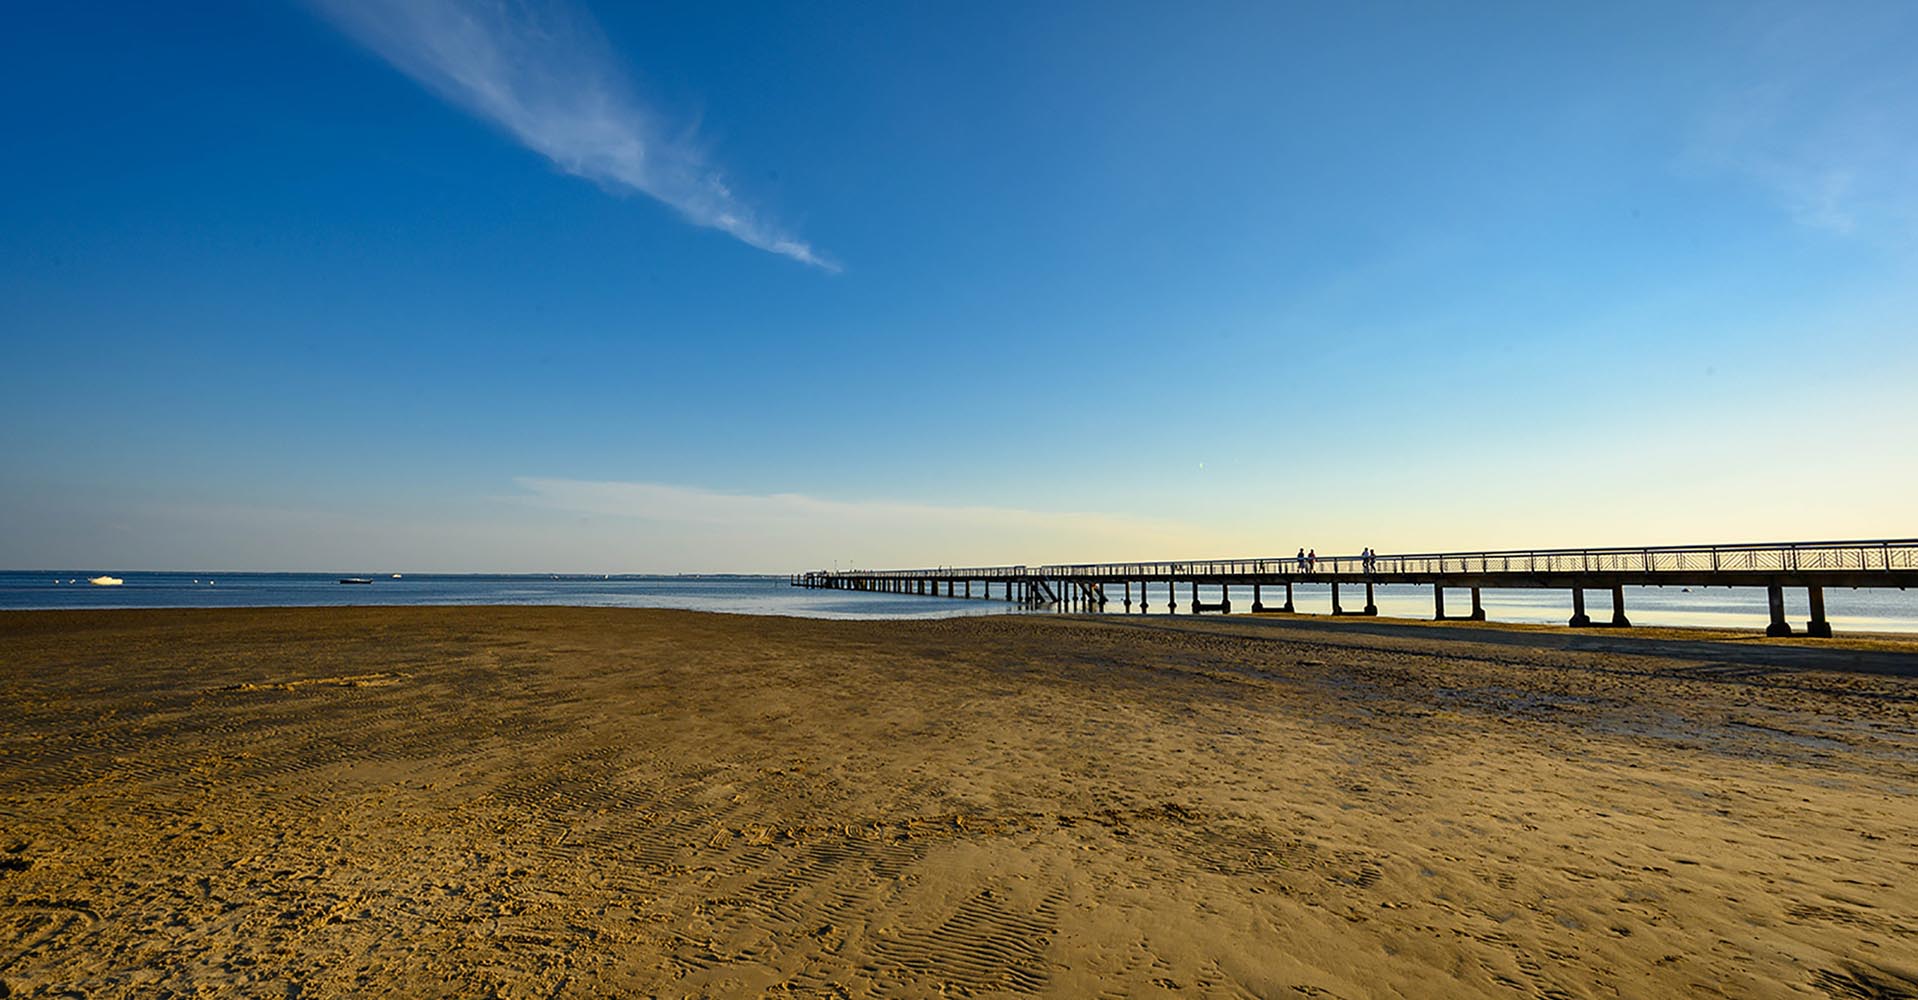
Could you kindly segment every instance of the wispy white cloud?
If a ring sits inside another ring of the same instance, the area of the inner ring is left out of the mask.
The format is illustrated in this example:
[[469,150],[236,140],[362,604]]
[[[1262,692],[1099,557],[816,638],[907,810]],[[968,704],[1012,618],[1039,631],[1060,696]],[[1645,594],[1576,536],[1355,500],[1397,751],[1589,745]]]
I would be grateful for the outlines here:
[[1782,209],[1801,225],[1837,234],[1908,239],[1918,233],[1918,198],[1911,183],[1918,174],[1918,131],[1912,127],[1910,109],[1918,97],[1918,73],[1903,42],[1918,24],[1910,6],[1895,4],[1876,10],[1850,9],[1842,17],[1822,8],[1786,4],[1746,7],[1741,28],[1729,34],[1716,98],[1702,116],[1684,159],[1690,166],[1742,176],[1776,198]]
[[659,116],[634,98],[617,61],[591,17],[561,0],[310,0],[333,24],[441,97],[494,124],[568,173],[617,189],[638,191],[668,204],[695,224],[721,230],[752,246],[831,271],[839,271],[839,264],[743,204],[689,136],[666,129]]
[[833,559],[870,566],[1034,564],[1134,557],[1190,558],[1198,554],[1231,555],[1228,538],[1184,522],[1105,513],[1038,511],[1004,507],[833,500],[797,494],[732,494],[676,485],[524,477],[514,480],[534,506],[580,515],[621,519],[634,523],[628,530],[609,529],[608,538],[650,536],[677,546],[691,543],[719,563],[778,567],[823,565]]

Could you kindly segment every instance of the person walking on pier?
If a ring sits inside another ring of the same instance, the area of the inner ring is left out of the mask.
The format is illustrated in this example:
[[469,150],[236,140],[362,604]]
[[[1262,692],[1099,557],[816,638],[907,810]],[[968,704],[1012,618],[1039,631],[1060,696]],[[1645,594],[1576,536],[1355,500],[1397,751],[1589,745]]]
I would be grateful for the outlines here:
[[1309,572],[1309,567],[1307,561],[1306,551],[1302,546],[1298,551],[1296,559],[1299,573],[1304,574]]
[[1308,573],[1316,573],[1316,551],[1314,547],[1313,549],[1308,550],[1306,558],[1307,568]]

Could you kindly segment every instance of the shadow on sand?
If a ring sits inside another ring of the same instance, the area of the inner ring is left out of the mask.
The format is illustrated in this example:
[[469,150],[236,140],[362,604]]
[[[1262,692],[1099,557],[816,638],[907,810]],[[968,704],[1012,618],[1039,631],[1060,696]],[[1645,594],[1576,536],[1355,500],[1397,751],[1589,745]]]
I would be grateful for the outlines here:
[[[1909,650],[1862,648],[1844,645],[1820,646],[1716,632],[1694,637],[1675,629],[1637,630],[1552,630],[1540,628],[1316,616],[1198,618],[1182,616],[1177,618],[1117,618],[1127,624],[1172,627],[1189,623],[1244,627],[1246,636],[1268,631],[1296,639],[1366,636],[1437,645],[1471,645],[1615,655],[1642,656],[1693,662],[1705,672],[1727,676],[1788,672],[1865,673],[1901,677],[1918,677],[1918,642]],[[1098,616],[1094,621],[1113,622],[1114,616]]]

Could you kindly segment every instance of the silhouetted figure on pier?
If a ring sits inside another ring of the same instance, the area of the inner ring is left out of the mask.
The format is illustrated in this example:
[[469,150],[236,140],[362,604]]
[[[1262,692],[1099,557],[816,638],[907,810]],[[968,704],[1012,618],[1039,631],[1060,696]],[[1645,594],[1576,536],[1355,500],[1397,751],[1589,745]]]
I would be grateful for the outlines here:
[[1306,550],[1302,546],[1298,552],[1296,559],[1300,574],[1309,573]]

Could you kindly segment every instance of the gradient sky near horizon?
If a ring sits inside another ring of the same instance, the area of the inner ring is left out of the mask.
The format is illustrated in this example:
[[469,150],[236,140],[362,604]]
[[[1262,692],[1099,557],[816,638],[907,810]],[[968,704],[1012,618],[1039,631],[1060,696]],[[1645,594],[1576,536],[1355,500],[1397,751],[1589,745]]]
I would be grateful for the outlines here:
[[0,66],[0,568],[787,572],[821,565],[966,565],[1324,552],[1918,536],[1918,6],[1909,3],[1483,4],[758,4],[316,0],[159,5],[81,1],[9,9]]

